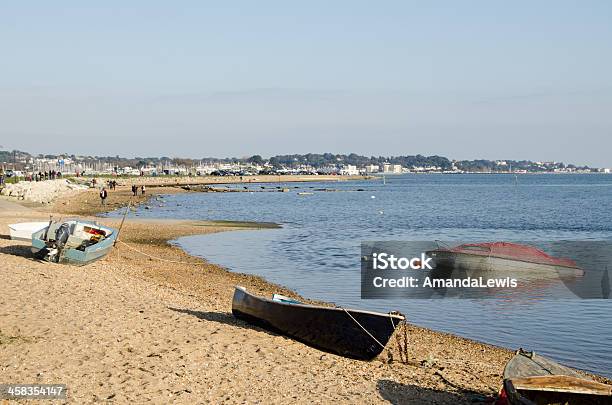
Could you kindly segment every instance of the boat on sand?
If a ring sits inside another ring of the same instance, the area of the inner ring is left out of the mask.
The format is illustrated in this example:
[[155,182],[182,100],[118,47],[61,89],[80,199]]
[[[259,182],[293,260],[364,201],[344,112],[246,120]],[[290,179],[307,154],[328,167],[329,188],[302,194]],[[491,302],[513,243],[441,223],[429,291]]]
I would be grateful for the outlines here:
[[567,367],[532,352],[527,352],[519,349],[511,360],[505,365],[503,387],[496,405],[541,405],[564,404],[612,404],[612,386],[595,381]]
[[49,221],[45,221],[43,222],[25,222],[21,223],[9,224],[10,237],[12,240],[31,241],[32,239],[32,234],[48,226]]
[[494,242],[490,243],[472,243],[459,245],[455,247],[441,247],[425,253],[434,259],[437,268],[458,269],[485,273],[490,272],[498,272],[532,274],[556,274],[567,277],[578,277],[584,275],[584,271],[571,259],[554,257],[532,246],[507,242]]
[[119,232],[113,228],[102,226],[94,222],[75,220],[67,220],[54,222],[50,221],[44,228],[32,234],[32,251],[37,258],[53,262],[77,265],[85,265],[101,258],[110,252]]
[[350,358],[365,360],[371,360],[381,353],[395,330],[406,319],[403,315],[396,313],[383,313],[305,304],[276,294],[274,300],[250,294],[244,287],[236,286],[232,304],[232,312],[235,317],[261,327],[293,338],[315,348]]

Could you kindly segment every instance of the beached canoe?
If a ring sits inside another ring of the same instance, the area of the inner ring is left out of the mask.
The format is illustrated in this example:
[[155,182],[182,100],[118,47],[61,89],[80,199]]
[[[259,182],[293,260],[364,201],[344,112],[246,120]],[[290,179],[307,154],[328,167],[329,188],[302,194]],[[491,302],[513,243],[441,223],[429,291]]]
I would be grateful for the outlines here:
[[493,272],[538,275],[553,274],[566,277],[579,277],[585,274],[572,259],[553,257],[532,246],[506,242],[495,242],[491,243],[485,243],[463,244],[455,247],[439,248],[425,253],[434,259],[437,268],[458,269],[482,273]]
[[538,355],[532,352],[527,352],[520,349],[507,364],[504,371],[504,381],[498,404],[521,405],[584,404],[612,404],[612,386],[597,382],[549,359]]
[[48,226],[49,220],[44,222],[27,222],[12,224],[9,225],[10,237],[12,240],[31,241],[32,239],[32,234]]
[[117,236],[117,230],[109,227],[105,227],[93,222],[77,220],[70,220],[58,222],[52,222],[32,235],[32,251],[38,258],[53,262],[77,265],[85,265],[103,257],[110,252]]
[[304,304],[278,295],[273,299],[268,299],[250,294],[244,287],[236,286],[232,304],[232,312],[235,317],[264,328],[286,335],[313,347],[347,357],[365,360],[371,360],[381,353],[397,326],[405,320],[404,315],[393,313],[388,314],[373,312],[320,306]]

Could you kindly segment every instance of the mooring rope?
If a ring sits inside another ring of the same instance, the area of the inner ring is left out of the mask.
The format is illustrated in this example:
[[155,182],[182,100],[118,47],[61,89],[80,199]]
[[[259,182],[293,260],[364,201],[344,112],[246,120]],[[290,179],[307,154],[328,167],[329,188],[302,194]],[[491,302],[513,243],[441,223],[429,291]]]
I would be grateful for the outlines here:
[[362,330],[374,340],[377,344],[381,346],[384,351],[385,347],[385,346],[364,327],[344,308],[341,308]]
[[[400,339],[400,331],[398,330],[396,334],[396,340],[400,361],[404,364],[408,364],[408,348],[407,325],[407,321],[404,315],[404,319],[397,325],[397,327],[401,328],[401,332],[403,332],[403,345]],[[393,313],[389,313],[391,323],[395,331],[396,326],[392,317]],[[389,352],[389,356],[392,363],[393,360],[391,352]]]
[[120,240],[116,240],[116,242],[118,242],[124,245],[129,249],[139,253],[152,259],[170,263],[184,264],[195,265],[204,265],[204,263],[197,262],[193,262],[179,261],[166,259],[148,254]]

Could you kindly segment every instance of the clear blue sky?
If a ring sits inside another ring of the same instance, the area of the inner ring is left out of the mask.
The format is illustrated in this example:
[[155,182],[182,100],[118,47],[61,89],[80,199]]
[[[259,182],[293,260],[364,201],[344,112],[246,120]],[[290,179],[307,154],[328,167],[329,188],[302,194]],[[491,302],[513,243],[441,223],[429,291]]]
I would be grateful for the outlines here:
[[0,146],[36,152],[64,152],[102,155],[237,156],[331,151],[381,155],[440,154],[453,158],[500,158],[567,161],[612,168],[612,1],[517,1],[379,2],[353,1],[204,2],[108,1],[93,6],[81,2],[17,1],[0,3]]

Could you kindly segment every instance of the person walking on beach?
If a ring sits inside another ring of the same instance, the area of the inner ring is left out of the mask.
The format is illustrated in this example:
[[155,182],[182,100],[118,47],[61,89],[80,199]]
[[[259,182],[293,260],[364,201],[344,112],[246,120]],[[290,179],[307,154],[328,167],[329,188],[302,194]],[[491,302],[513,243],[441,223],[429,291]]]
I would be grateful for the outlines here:
[[145,195],[146,190],[145,185],[142,185],[141,188],[141,194],[144,195]]
[[131,189],[133,194],[133,196],[137,196],[137,187],[136,185],[132,185]]
[[105,205],[105,201],[108,195],[107,191],[105,187],[102,187],[101,191],[100,192],[101,204],[104,205]]

